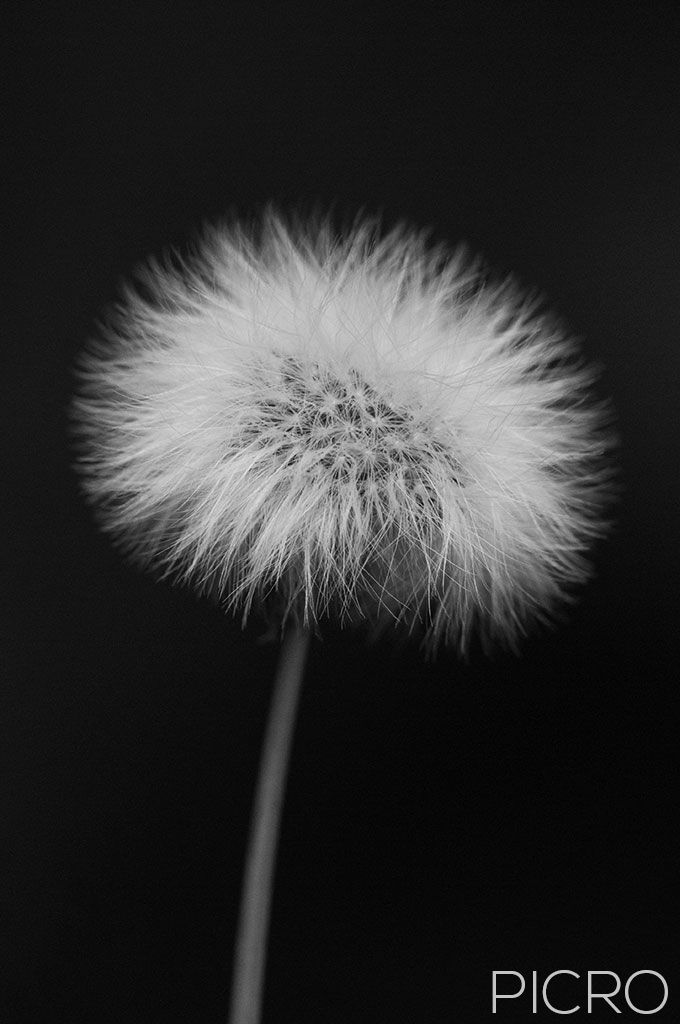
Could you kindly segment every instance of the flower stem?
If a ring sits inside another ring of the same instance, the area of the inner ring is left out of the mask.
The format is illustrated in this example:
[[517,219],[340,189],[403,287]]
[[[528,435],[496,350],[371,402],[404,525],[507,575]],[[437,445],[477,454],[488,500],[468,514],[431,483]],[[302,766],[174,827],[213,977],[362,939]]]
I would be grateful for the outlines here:
[[284,634],[274,685],[272,700],[262,751],[257,788],[254,801],[243,885],[235,952],[229,1024],[260,1024],[266,950],[276,853],[288,762],[305,661],[310,641],[309,630],[294,625]]

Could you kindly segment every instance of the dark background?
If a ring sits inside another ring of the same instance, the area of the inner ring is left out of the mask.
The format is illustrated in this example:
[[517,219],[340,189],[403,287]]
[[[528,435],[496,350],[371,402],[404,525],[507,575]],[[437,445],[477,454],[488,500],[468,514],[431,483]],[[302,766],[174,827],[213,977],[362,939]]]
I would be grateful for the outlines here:
[[[366,648],[352,635],[332,631],[312,651],[294,747],[274,903],[264,1023],[554,1021],[518,1000],[491,1016],[491,970],[614,970],[625,980],[634,970],[655,969],[670,983],[670,1003],[654,1020],[677,1020],[680,1004],[676,820],[678,803],[678,321],[680,227],[678,21],[670,2],[637,9],[553,4],[415,5],[411,13],[364,3],[304,6],[252,3],[25,5],[12,27],[7,189],[12,209],[5,278],[17,305],[5,309],[8,399],[6,495],[9,578],[3,590],[8,672],[0,690],[2,785],[0,907],[0,1018],[4,1024],[155,1024],[176,1019],[201,1024],[225,1020],[239,888],[252,790],[276,653],[211,606],[129,569],[94,527],[70,468],[65,422],[73,360],[124,276],[150,252],[187,242],[203,222],[232,210],[250,214],[271,198],[286,208],[316,201],[431,226],[437,239],[465,240],[495,266],[541,288],[604,370],[601,391],[612,396],[618,419],[622,491],[616,531],[595,553],[597,576],[563,628],[530,639],[521,656],[423,661],[416,649]],[[553,990],[558,1005],[586,1004],[583,983]]]

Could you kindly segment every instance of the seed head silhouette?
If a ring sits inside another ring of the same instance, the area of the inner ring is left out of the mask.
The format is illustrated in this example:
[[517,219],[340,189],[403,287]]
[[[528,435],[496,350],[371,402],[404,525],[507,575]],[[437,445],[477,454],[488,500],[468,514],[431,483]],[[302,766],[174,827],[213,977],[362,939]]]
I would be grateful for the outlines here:
[[427,245],[426,234],[402,225],[382,236],[378,220],[358,219],[344,235],[335,234],[328,219],[286,219],[270,208],[256,228],[229,224],[207,230],[193,258],[150,262],[82,358],[74,413],[80,440],[79,469],[102,526],[139,562],[213,593],[245,620],[254,605],[276,604],[280,616],[315,625],[327,615],[381,629],[392,622],[419,636],[430,653],[444,643],[465,654],[475,628],[483,639],[513,646],[534,620],[548,620],[589,572],[587,549],[604,528],[601,514],[609,486],[602,456],[607,446],[603,409],[591,396],[593,374],[564,330],[512,281],[490,283],[477,262],[462,251]]

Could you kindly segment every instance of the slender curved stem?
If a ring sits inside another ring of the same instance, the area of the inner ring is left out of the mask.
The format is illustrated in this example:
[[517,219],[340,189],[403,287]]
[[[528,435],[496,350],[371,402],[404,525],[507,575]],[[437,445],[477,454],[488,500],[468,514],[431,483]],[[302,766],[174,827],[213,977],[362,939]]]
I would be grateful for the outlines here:
[[275,862],[288,761],[306,657],[310,640],[309,630],[301,627],[291,627],[284,636],[275,679],[272,701],[262,751],[257,788],[254,801],[242,892],[240,913],[236,942],[229,1024],[260,1024],[266,951]]

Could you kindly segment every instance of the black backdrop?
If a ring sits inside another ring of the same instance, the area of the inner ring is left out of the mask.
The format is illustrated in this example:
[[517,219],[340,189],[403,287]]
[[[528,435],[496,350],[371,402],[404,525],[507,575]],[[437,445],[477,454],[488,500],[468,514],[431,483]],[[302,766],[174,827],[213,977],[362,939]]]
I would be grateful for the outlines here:
[[[284,207],[317,201],[432,226],[437,239],[466,240],[495,266],[539,287],[604,368],[602,389],[613,396],[619,422],[623,492],[616,531],[596,552],[597,576],[563,628],[529,640],[521,655],[423,663],[418,651],[362,646],[353,635],[332,631],[312,651],[295,742],[278,866],[264,1022],[410,1022],[554,1020],[520,999],[491,1014],[491,971],[615,970],[624,980],[635,970],[656,969],[669,982],[669,1004],[653,1019],[676,1020],[680,1003],[676,820],[677,816],[678,328],[678,20],[669,2],[630,12],[567,4],[389,5],[122,3],[23,7],[11,29],[8,192],[16,239],[7,235],[9,295],[3,349],[8,354],[5,504],[10,578],[4,589],[8,671],[2,687],[2,819],[0,1018],[4,1024],[224,1021],[249,806],[276,652],[191,594],[160,585],[124,565],[92,523],[70,468],[65,425],[73,359],[124,275],[148,253],[187,242],[202,222],[231,210],[250,214],[271,198]],[[571,978],[553,989],[557,1005],[585,1004],[585,983]],[[642,1008],[658,1001],[641,987],[632,991]],[[588,1019],[615,1018],[606,1006]]]

